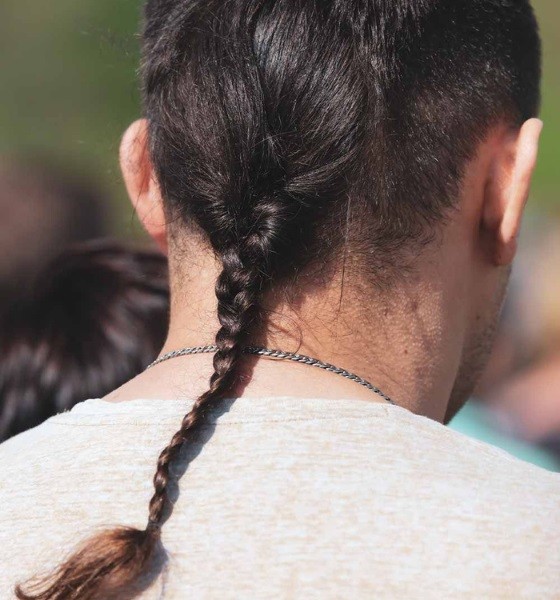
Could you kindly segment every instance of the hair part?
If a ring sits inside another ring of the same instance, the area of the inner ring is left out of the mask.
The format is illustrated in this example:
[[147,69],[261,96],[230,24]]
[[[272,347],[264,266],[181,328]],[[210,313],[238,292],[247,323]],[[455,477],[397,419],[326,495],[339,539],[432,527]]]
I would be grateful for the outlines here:
[[[223,268],[216,285],[220,328],[216,336],[217,351],[208,391],[198,398],[158,460],[147,531],[159,531],[168,503],[169,468],[181,446],[205,424],[205,414],[231,391],[238,375],[242,346],[264,322],[260,305],[271,284],[290,279],[313,263],[331,260],[342,246],[363,250],[365,272],[377,277],[381,269],[397,270],[402,256],[400,251],[432,232],[456,198],[465,164],[492,125],[504,121],[514,126],[537,113],[539,101],[540,49],[536,22],[528,0],[314,0],[265,2],[261,0],[149,0],[146,6],[142,69],[145,113],[149,121],[150,153],[169,214],[202,230]],[[99,561],[108,564],[121,529],[103,534],[104,548],[96,539],[89,544],[100,551],[70,560],[72,577],[81,582],[81,598],[92,598],[119,573],[118,585],[131,583],[155,551],[157,535],[130,534],[113,567],[92,577],[91,565]],[[19,592],[19,598],[61,599],[70,576],[63,570],[48,580],[48,592],[41,596]],[[120,558],[138,553],[136,570],[127,570]],[[344,226],[350,206],[353,219],[346,235]]]

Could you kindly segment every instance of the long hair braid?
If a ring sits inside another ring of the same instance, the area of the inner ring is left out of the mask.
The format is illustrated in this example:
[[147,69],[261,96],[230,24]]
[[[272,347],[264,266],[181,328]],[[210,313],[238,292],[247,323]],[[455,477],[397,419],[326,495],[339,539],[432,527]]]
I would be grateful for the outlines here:
[[[266,247],[265,238],[254,231],[247,239],[242,249],[232,246],[224,251],[221,258],[223,267],[216,284],[215,291],[218,302],[218,316],[221,326],[216,335],[215,341],[217,348],[213,358],[214,371],[210,378],[209,389],[194,402],[190,411],[184,418],[180,428],[158,458],[157,469],[153,479],[155,492],[149,503],[149,528],[155,528],[160,526],[168,503],[167,488],[169,481],[169,468],[184,442],[188,441],[191,435],[195,435],[204,424],[207,413],[234,388],[243,352],[243,344],[250,332],[256,327],[259,316],[259,298],[262,293],[267,263],[264,253]],[[261,262],[257,263],[260,254]]]
[[[152,560],[159,541],[162,522],[172,507],[168,497],[168,487],[170,480],[170,468],[184,443],[195,437],[205,424],[208,413],[234,388],[243,352],[243,344],[260,319],[259,300],[271,275],[269,271],[271,248],[281,222],[282,208],[269,200],[256,205],[250,231],[221,248],[222,269],[215,286],[218,318],[221,326],[216,335],[215,342],[218,348],[213,357],[214,371],[210,378],[208,390],[195,400],[170,442],[159,455],[153,480],[154,492],[149,504],[149,520],[144,531],[125,526],[103,532],[83,545],[70,559],[50,575],[47,588],[44,580],[38,578],[28,582],[26,592],[18,585],[15,592],[18,598],[28,600],[61,600],[117,597],[145,572]],[[235,234],[239,236],[239,227],[235,227]]]

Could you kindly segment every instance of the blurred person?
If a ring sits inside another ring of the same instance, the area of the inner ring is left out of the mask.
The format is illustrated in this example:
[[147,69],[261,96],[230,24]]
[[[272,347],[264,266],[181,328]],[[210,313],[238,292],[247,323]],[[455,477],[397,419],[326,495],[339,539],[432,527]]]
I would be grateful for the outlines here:
[[[474,395],[448,426],[454,430],[502,449],[520,459],[554,472],[560,472],[560,461],[556,449],[550,444],[549,440],[535,441],[525,438],[509,425],[508,421],[494,411],[488,404],[486,398]],[[531,390],[532,397],[536,390]]]
[[536,160],[539,136],[540,43],[534,16],[527,0],[359,0],[353,1],[149,0],[146,6],[142,66],[145,117],[131,125],[122,142],[121,160],[125,182],[140,220],[169,257],[170,327],[161,355],[144,372],[103,398],[92,398],[1,445],[0,594],[22,598],[181,598],[190,597],[409,598],[556,597],[560,594],[559,517],[560,477],[444,427],[471,393],[488,356],[516,248],[516,240]]
[[18,156],[0,156],[0,273],[0,314],[12,303],[17,303],[19,298],[46,264],[71,243],[101,237],[107,234],[107,220],[104,196],[91,181],[39,153]]
[[[533,381],[518,393],[516,402],[512,396],[503,396],[503,391],[513,389],[526,373],[533,372],[535,365],[544,349],[554,344],[554,325],[545,314],[554,312],[544,310],[543,297],[560,298],[550,287],[550,283],[558,280],[557,276],[542,266],[556,261],[556,256],[545,251],[542,241],[548,237],[547,228],[537,220],[525,227],[520,239],[520,250],[501,316],[499,328],[490,358],[473,396],[449,424],[450,428],[501,448],[519,458],[553,471],[560,471],[560,456],[550,445],[550,439],[527,435],[526,428],[537,422],[550,427],[560,420],[560,405],[556,402],[555,415],[548,390],[552,390],[537,372]],[[514,415],[520,409],[525,409],[516,419]],[[506,397],[513,402],[503,402]],[[545,386],[539,387],[539,380]]]
[[[549,447],[560,459],[560,350],[554,354],[550,354],[518,373],[508,381],[498,387],[490,398],[490,404],[493,414],[504,430],[521,439],[533,444]],[[537,398],[532,406],[527,400],[528,395]]]
[[29,294],[10,310],[0,328],[0,441],[39,424],[53,415],[70,409],[78,402],[89,398],[103,396],[139,373],[154,359],[163,345],[167,329],[168,307],[167,265],[165,257],[158,251],[132,249],[110,240],[101,240],[73,246],[54,260],[38,277]]
[[539,222],[525,244],[516,289],[516,330],[520,332],[521,343],[517,344],[515,352],[523,357],[504,376],[491,378],[481,390],[495,420],[503,430],[528,443],[548,448],[560,459],[560,279],[558,267],[560,260],[560,222],[550,218],[545,225]]

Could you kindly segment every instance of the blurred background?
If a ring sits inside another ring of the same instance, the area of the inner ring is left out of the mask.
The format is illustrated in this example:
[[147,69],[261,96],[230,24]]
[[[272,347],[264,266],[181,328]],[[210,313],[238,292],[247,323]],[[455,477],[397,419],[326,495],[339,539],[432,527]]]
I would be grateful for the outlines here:
[[[0,225],[0,309],[24,290],[49,261],[73,242],[108,236],[131,241],[143,240],[141,229],[133,218],[118,169],[119,138],[129,123],[139,116],[139,96],[137,87],[139,0],[57,0],[47,6],[36,0],[1,0],[0,15],[0,208],[3,221]],[[538,170],[520,244],[520,254],[513,278],[494,355],[474,398],[450,426],[501,447],[544,468],[560,471],[560,265],[560,168],[556,165],[560,146],[560,38],[556,29],[560,19],[559,0],[533,0],[544,42],[544,76],[542,118],[545,124]],[[7,375],[0,373],[0,398],[10,384]],[[0,422],[12,419],[5,410]],[[85,276],[76,268],[76,278]]]

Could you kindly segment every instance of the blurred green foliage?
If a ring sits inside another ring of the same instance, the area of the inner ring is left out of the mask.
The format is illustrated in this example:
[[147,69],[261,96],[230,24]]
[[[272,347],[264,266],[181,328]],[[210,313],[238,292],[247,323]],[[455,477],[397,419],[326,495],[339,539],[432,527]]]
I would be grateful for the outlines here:
[[136,233],[118,168],[118,148],[121,135],[128,123],[139,115],[139,98],[136,72],[138,65],[138,42],[137,33],[141,3],[137,0],[59,0],[46,4],[36,0],[2,0],[0,7],[0,153],[39,151],[46,152],[60,161],[67,161],[71,168],[99,180],[112,202],[115,232],[127,234]]
[[[0,7],[0,154],[41,150],[69,164],[73,169],[97,178],[104,187],[114,208],[115,231],[127,235],[135,235],[139,229],[133,223],[118,170],[118,148],[120,137],[129,122],[140,113],[136,74],[138,63],[138,40],[136,34],[141,6],[140,0],[59,0],[45,4],[37,0],[2,0]],[[533,196],[532,208],[541,211],[555,210],[556,197],[560,190],[560,170],[556,164],[560,141],[560,39],[557,32],[560,24],[560,3],[556,0],[533,0],[540,20],[545,50],[544,62],[543,119],[545,123],[541,156]]]

